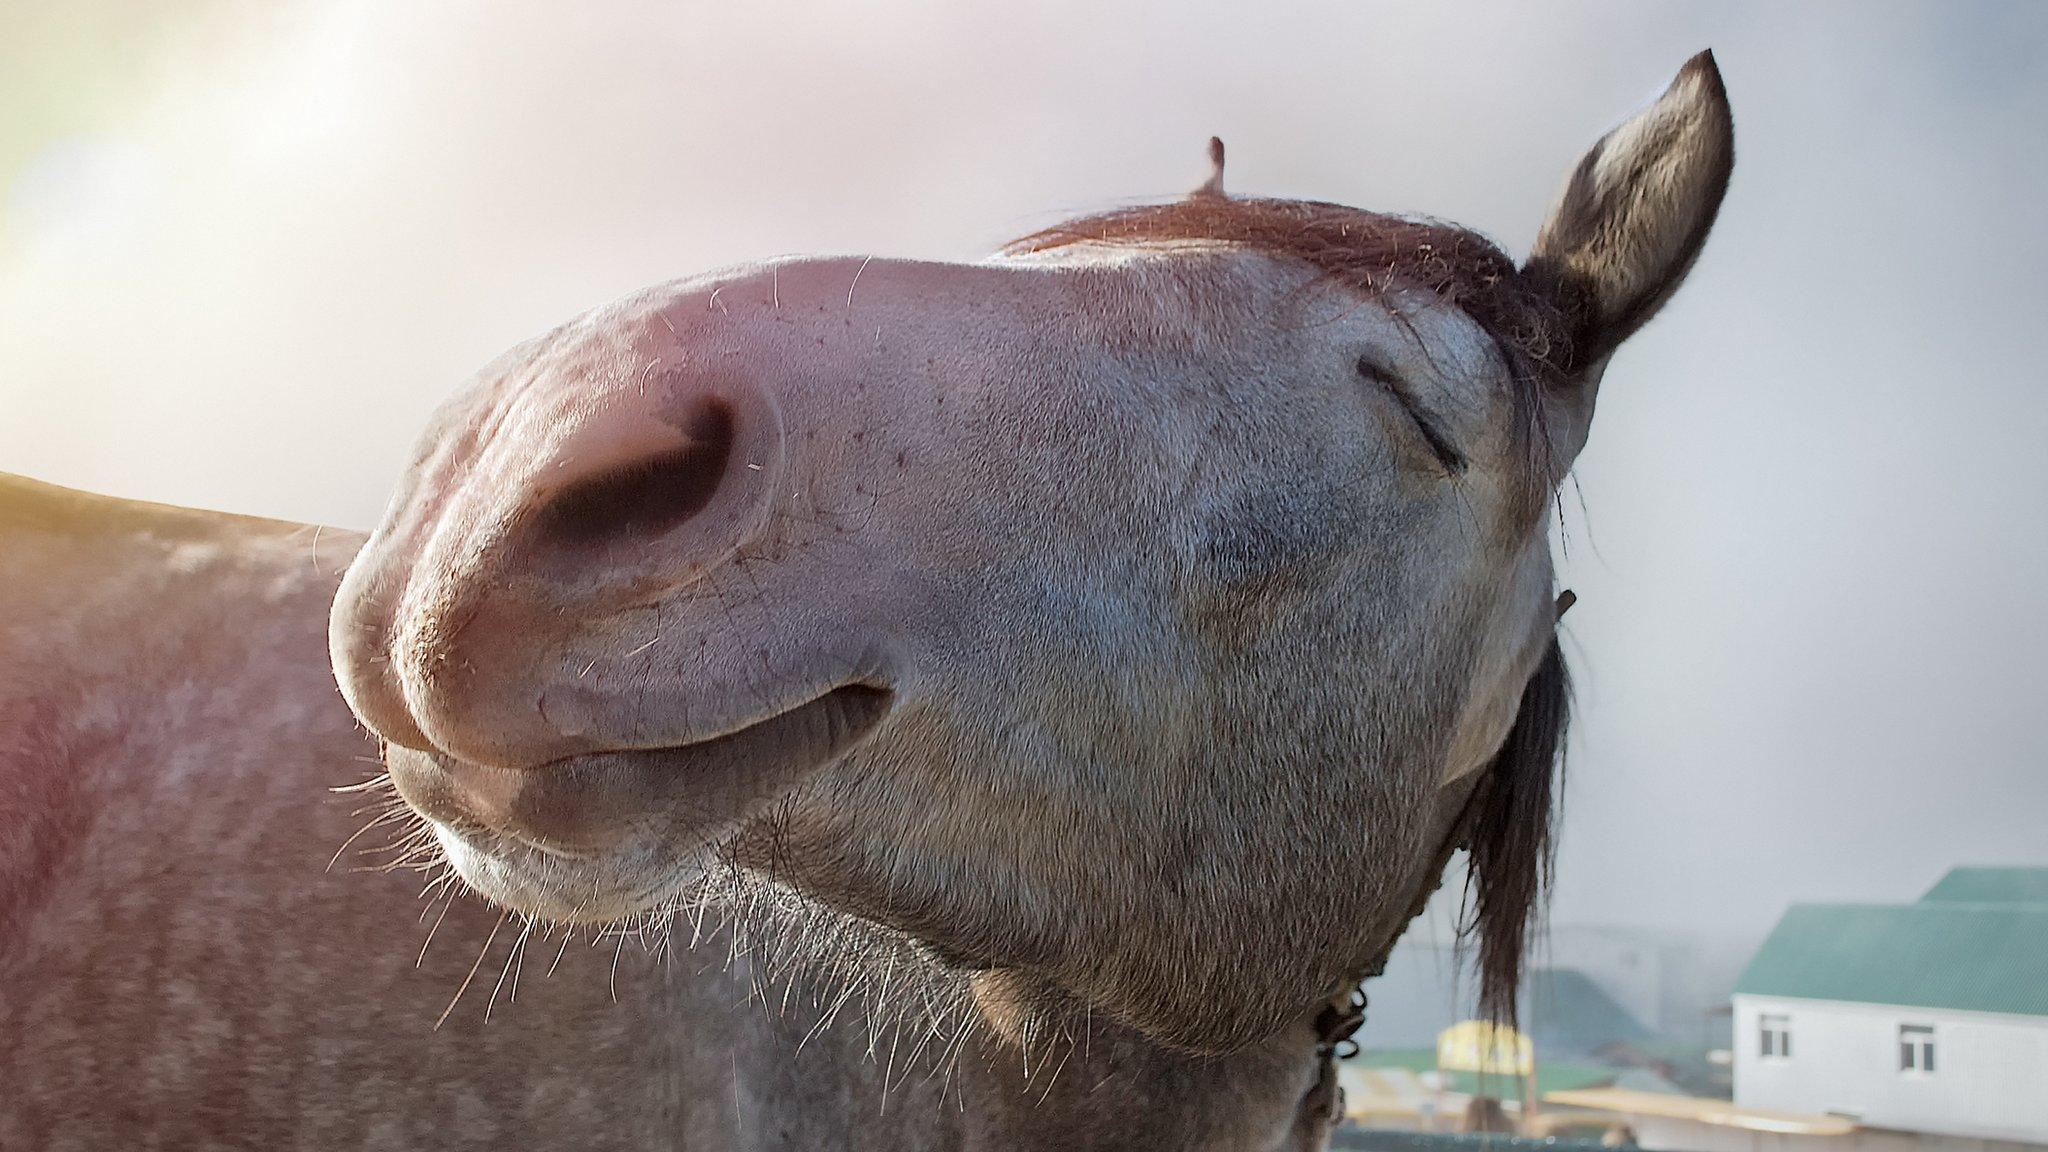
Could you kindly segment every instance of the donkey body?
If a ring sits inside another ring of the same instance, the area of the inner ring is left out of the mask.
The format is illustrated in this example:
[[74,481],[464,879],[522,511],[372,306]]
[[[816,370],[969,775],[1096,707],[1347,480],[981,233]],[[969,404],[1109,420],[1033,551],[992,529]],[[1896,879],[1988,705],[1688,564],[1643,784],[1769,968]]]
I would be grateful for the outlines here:
[[325,621],[336,581],[363,539],[355,533],[101,498],[13,477],[0,480],[0,804],[0,1147],[786,1149],[1293,1147],[1297,1105],[1318,1074],[1303,1045],[1285,1044],[1220,1061],[1191,1060],[1099,1024],[1087,1044],[1026,1076],[1020,1060],[974,1038],[940,1068],[923,1033],[847,1019],[819,1027],[837,989],[783,973],[714,939],[694,953],[654,954],[637,938],[528,939],[514,958],[521,925],[470,896],[422,900],[422,875],[338,848],[363,826],[359,785],[378,747],[353,720],[326,670]]

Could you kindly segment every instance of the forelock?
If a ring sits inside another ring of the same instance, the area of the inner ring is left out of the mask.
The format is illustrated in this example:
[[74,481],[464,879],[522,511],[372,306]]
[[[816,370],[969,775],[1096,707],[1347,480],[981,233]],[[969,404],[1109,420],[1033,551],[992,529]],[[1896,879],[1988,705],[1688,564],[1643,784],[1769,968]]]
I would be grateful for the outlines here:
[[1382,294],[1398,286],[1422,289],[1463,310],[1515,357],[1528,359],[1530,369],[1562,375],[1572,368],[1570,333],[1564,312],[1544,289],[1524,278],[1512,259],[1484,236],[1463,227],[1429,219],[1378,213],[1317,201],[1206,196],[1165,203],[1122,208],[1075,219],[1015,240],[1004,251],[1015,254],[1043,252],[1082,242],[1218,241],[1305,261],[1330,278],[1360,292]]
[[1469,316],[1496,344],[1507,366],[1514,398],[1516,446],[1526,456],[1527,493],[1537,510],[1557,475],[1544,415],[1546,391],[1568,386],[1576,364],[1569,313],[1554,292],[1523,274],[1506,252],[1475,231],[1432,219],[1379,213],[1318,201],[1200,195],[1177,201],[1121,208],[1080,217],[1020,238],[1004,247],[1005,254],[1041,253],[1080,243],[1219,242],[1306,262],[1329,280],[1366,295],[1379,296],[1397,289],[1424,291]]

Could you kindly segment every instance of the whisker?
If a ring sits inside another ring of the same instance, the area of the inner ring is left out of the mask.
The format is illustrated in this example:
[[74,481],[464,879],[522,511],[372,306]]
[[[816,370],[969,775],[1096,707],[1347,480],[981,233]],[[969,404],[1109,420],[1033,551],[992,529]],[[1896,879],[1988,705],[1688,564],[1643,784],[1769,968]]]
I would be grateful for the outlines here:
[[[505,985],[507,974],[513,970],[522,953],[524,945],[533,927],[533,921],[527,918],[525,925],[510,951],[506,962],[487,1002],[484,1020],[488,1023],[499,992]],[[516,981],[514,987],[516,995]]]
[[553,961],[544,975],[544,979],[552,976],[556,968],[560,963],[573,936],[572,932],[565,926],[563,932],[562,942]]
[[345,840],[332,856],[323,871],[330,871],[341,856],[352,844],[370,830],[393,820],[398,814],[387,812],[366,824]]
[[438,1031],[452,1012],[478,971],[497,933],[510,913],[503,911],[491,930],[476,960],[448,1005],[436,1022],[433,1030]]
[[[452,905],[459,896],[460,892],[451,890],[442,902],[441,911],[434,921],[423,943],[415,964],[416,969],[423,966],[424,959],[437,931]],[[427,907],[431,911],[431,902]]]

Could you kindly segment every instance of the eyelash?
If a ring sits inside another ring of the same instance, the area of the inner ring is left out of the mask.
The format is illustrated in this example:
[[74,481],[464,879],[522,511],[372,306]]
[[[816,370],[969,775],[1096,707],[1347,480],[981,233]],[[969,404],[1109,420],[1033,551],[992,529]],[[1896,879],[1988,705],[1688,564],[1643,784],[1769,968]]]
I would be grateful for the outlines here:
[[1447,473],[1454,475],[1462,474],[1468,465],[1465,458],[1434,423],[1421,411],[1397,376],[1367,357],[1359,357],[1357,369],[1361,377],[1388,390],[1407,414],[1437,460]]

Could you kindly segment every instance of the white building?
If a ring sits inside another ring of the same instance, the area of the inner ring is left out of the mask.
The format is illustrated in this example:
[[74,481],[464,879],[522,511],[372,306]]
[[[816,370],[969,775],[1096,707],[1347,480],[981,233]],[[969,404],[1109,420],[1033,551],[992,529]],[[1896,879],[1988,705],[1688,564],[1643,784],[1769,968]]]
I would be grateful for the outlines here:
[[1902,905],[1798,905],[1789,910],[1736,984],[1734,1002],[1736,1106],[1844,1118],[1864,1129],[2048,1145],[2048,869],[1955,869],[1918,903]]

